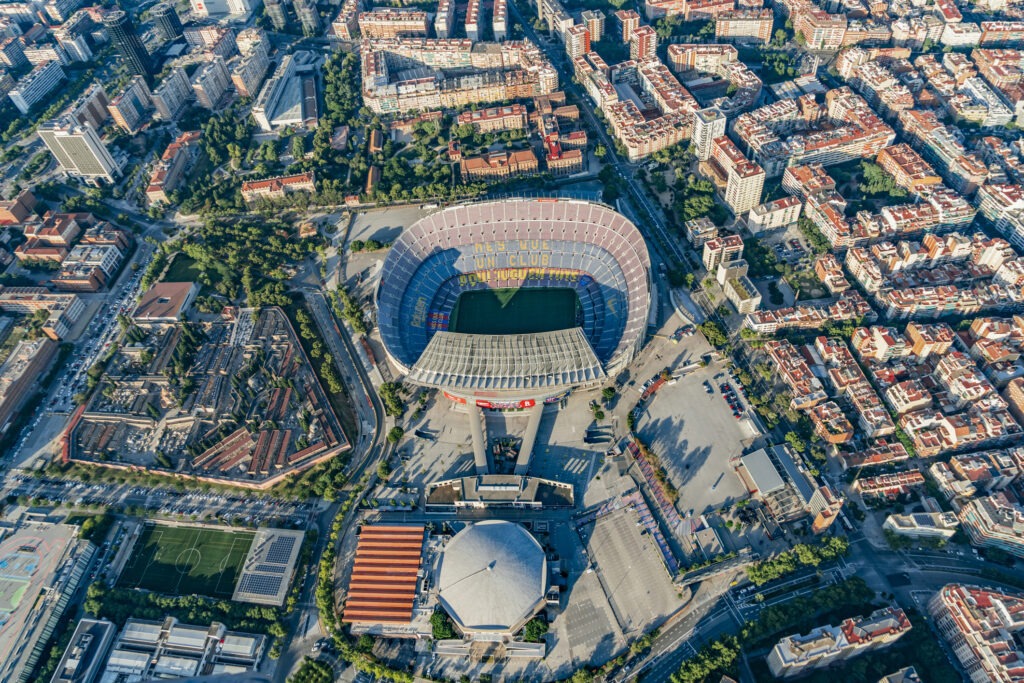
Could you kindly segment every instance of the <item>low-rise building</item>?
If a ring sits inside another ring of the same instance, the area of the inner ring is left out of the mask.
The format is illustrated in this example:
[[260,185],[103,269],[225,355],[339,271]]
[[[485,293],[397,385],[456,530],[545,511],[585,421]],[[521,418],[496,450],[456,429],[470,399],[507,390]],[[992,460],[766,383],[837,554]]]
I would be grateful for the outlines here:
[[718,236],[718,228],[708,217],[701,217],[696,219],[691,219],[684,224],[684,228],[687,239],[695,249],[702,249],[705,244]]
[[932,512],[930,513],[892,514],[887,517],[883,524],[883,529],[890,531],[895,534],[913,539],[948,540],[955,534],[960,522],[953,512]]
[[161,621],[149,621],[131,618],[127,620],[106,661],[106,673],[125,676],[137,681],[161,680],[167,678],[188,678],[197,676],[208,671],[214,673],[241,673],[255,671],[263,657],[267,636],[228,631],[224,625],[217,622],[204,626],[182,624],[172,616]]
[[133,320],[140,326],[147,327],[174,325],[182,321],[185,317],[191,304],[198,294],[199,288],[194,282],[160,282],[155,284],[142,295],[132,315]]
[[314,172],[307,172],[289,176],[282,176],[254,181],[247,181],[242,184],[241,192],[243,199],[247,202],[253,202],[260,198],[274,200],[283,198],[287,195],[298,192],[316,193]]
[[460,165],[463,179],[471,181],[480,180],[499,180],[516,176],[533,174],[539,171],[538,159],[532,150],[520,150],[511,152],[503,151],[489,152],[483,155],[474,157],[463,157]]

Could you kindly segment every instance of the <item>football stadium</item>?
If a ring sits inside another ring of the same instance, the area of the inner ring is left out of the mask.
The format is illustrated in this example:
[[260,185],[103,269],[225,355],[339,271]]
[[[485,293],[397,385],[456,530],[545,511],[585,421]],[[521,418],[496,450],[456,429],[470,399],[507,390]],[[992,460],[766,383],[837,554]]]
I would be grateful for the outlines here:
[[632,222],[606,205],[578,200],[550,199],[511,199],[450,207],[419,220],[404,230],[384,260],[381,280],[376,293],[380,334],[390,357],[411,382],[442,390],[450,400],[496,410],[529,408],[542,402],[556,402],[574,387],[593,386],[627,366],[642,345],[651,299],[650,259],[642,235]]

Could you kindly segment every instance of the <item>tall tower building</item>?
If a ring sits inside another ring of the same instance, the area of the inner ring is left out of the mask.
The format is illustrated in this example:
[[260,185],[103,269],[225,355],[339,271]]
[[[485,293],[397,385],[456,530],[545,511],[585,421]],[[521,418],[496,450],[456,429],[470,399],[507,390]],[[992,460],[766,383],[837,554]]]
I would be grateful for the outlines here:
[[725,115],[719,110],[713,107],[699,110],[695,113],[691,141],[695,154],[700,161],[706,161],[710,158],[712,151],[712,142],[715,138],[725,135],[727,121]]
[[565,38],[565,46],[566,52],[570,59],[583,56],[590,51],[590,36],[585,25],[581,24],[573,25],[566,33]]
[[599,10],[585,10],[581,16],[582,22],[587,29],[589,34],[591,43],[600,42],[604,36],[605,20],[605,14]]
[[655,29],[649,25],[640,26],[633,30],[629,41],[630,47],[630,57],[633,61],[640,62],[647,61],[656,58],[657,36]]
[[115,178],[121,175],[121,169],[108,151],[94,128],[88,124],[79,124],[67,118],[46,122],[37,130],[41,139],[60,164],[63,170],[67,175],[85,178],[92,181],[101,180],[107,182],[113,182]]
[[152,14],[161,33],[168,42],[179,39],[184,36],[183,26],[177,13],[173,5],[166,3],[160,3],[153,8]]
[[635,10],[618,10],[615,15],[621,29],[621,39],[623,43],[630,43],[633,33],[640,25],[640,16]]
[[285,29],[288,23],[284,3],[280,0],[265,0],[264,5],[264,11],[269,18],[273,26],[277,31],[281,31]]
[[302,27],[304,35],[309,36],[314,36],[319,34],[322,28],[321,20],[317,9],[315,0],[293,0],[293,7],[297,17]]
[[115,10],[106,14],[103,23],[116,47],[127,65],[131,73],[144,77],[148,82],[151,78],[150,56],[136,34],[133,24],[127,13],[121,10]]

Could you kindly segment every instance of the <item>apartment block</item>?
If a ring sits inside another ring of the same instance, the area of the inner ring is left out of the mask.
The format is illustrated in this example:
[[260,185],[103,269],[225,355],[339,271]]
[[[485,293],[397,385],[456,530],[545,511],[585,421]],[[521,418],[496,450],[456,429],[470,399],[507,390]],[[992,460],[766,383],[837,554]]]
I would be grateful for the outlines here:
[[165,76],[163,80],[152,92],[152,100],[158,116],[165,121],[175,121],[185,108],[189,101],[193,99],[195,94],[186,72],[181,67],[175,67]]
[[773,675],[779,678],[789,678],[813,670],[827,667],[849,658],[888,647],[898,640],[912,628],[910,621],[901,608],[888,607],[876,611],[867,616],[844,620],[839,626],[824,626],[813,629],[808,634],[787,636],[777,643],[767,658],[768,665]]
[[134,134],[143,125],[148,121],[149,113],[152,108],[152,95],[144,79],[140,76],[134,76],[125,89],[111,101],[108,107],[109,113],[120,128],[130,134]]
[[193,76],[191,83],[198,105],[204,108],[212,110],[217,109],[221,101],[230,87],[232,82],[231,75],[224,61],[219,55],[200,67]]
[[[502,42],[506,40],[508,36],[508,11],[507,4],[508,0],[494,0],[492,7],[492,28],[493,40],[497,42]],[[600,40],[599,36],[593,40]],[[586,23],[586,16],[583,21]],[[588,13],[584,11],[584,16]],[[602,26],[603,24],[603,14],[602,16]]]
[[87,124],[82,126],[67,118],[48,122],[39,127],[38,134],[44,143],[60,164],[63,172],[70,176],[85,178],[86,180],[112,182],[121,175],[122,167],[114,159],[93,127]]
[[636,28],[632,31],[629,42],[630,48],[630,59],[635,62],[643,62],[657,58],[657,35],[653,27],[644,25]]
[[1024,559],[1024,507],[1013,495],[1006,491],[999,491],[988,496],[978,497],[965,501],[959,512],[959,516],[962,527],[969,537],[973,545],[984,548],[991,548]]
[[0,367],[0,429],[6,430],[14,417],[27,399],[35,393],[39,383],[57,351],[57,344],[50,339],[42,338],[29,341],[20,341]]
[[390,38],[413,37],[426,37],[429,32],[428,14],[422,10],[381,8],[376,10],[358,13],[358,25],[360,33],[363,38]]
[[929,601],[928,610],[933,619],[936,629],[940,632],[966,673],[968,680],[972,683],[1010,682],[1019,677],[1016,673],[1024,659],[1024,647],[1021,643],[1024,630],[1024,595],[988,588],[957,584],[948,584],[939,590]]
[[706,241],[703,245],[702,261],[706,271],[713,274],[720,264],[732,262],[742,258],[743,248],[743,240],[737,235],[728,235],[721,237],[716,237]]
[[[603,12],[599,10],[584,10],[581,15],[581,19],[582,23],[586,28],[589,34],[591,43],[599,42],[603,39],[605,31],[605,16]],[[504,2],[507,0],[500,0]]]
[[57,89],[66,79],[66,74],[58,61],[53,61],[38,65],[27,75],[18,81],[15,86],[7,95],[22,114],[27,114],[37,104],[41,102]]
[[719,13],[715,18],[715,38],[727,42],[763,44],[770,42],[772,38],[773,12],[769,9],[758,9],[754,10],[729,10]]
[[780,379],[786,384],[793,396],[790,407],[797,410],[808,409],[827,400],[828,396],[821,382],[812,372],[805,358],[791,342],[784,340],[768,340],[764,347],[766,353],[773,363]]

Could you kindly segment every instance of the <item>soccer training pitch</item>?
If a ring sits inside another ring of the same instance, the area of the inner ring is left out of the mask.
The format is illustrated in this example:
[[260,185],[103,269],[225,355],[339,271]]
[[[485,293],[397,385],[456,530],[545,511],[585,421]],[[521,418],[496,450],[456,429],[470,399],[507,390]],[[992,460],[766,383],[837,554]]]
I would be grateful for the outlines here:
[[197,594],[217,598],[231,598],[255,533],[245,531],[233,531],[158,525],[147,525],[143,531],[118,581],[119,587],[138,588],[171,595]]

